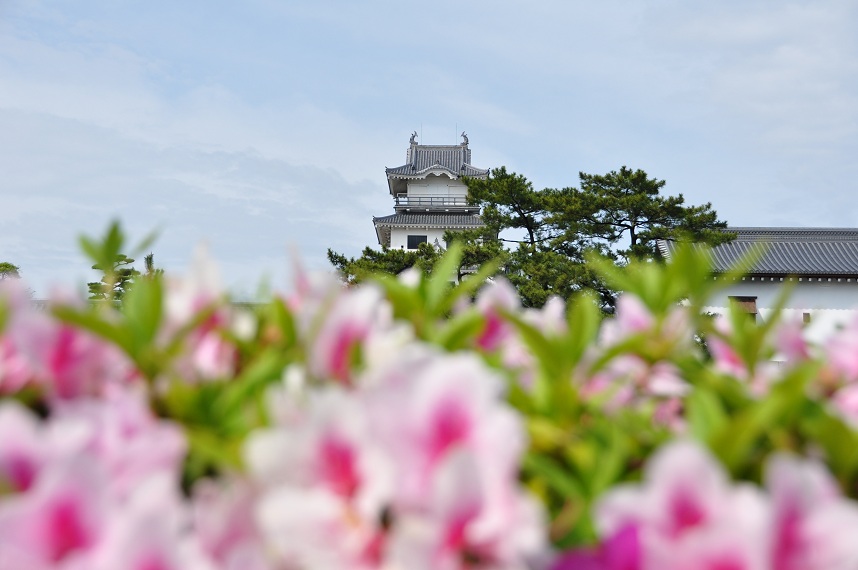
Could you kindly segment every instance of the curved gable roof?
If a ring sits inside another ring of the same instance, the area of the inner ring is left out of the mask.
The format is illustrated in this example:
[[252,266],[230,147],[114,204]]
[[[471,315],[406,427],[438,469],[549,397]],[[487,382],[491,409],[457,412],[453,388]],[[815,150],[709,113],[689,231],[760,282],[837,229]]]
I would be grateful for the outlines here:
[[451,145],[419,145],[415,143],[410,145],[406,158],[406,165],[385,169],[392,195],[403,190],[401,180],[425,178],[431,174],[444,174],[454,179],[464,176],[479,178],[488,176],[490,170],[477,168],[470,164],[471,152],[467,144]]

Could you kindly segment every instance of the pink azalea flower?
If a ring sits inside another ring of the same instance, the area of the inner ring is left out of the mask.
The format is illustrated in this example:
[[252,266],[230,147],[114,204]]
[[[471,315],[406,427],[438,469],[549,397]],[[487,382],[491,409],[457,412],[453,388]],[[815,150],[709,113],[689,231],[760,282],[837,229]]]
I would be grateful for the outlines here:
[[111,570],[117,568],[133,570],[216,570],[215,566],[205,554],[196,536],[191,532],[189,512],[179,493],[173,473],[163,472],[144,481],[117,507],[101,542],[92,554],[92,560],[88,568],[95,570]]
[[[539,369],[539,363],[520,335],[516,334],[509,334],[504,338],[499,350],[504,367],[514,372],[516,378],[522,387],[529,390],[533,388]],[[568,328],[565,301],[555,296],[551,296],[542,309],[525,309],[522,319],[534,326],[547,336],[564,335]]]
[[321,320],[317,325],[318,329],[308,350],[308,370],[317,377],[334,379],[346,384],[351,384],[355,354],[369,337],[389,327],[392,322],[392,311],[377,288],[369,286],[344,291],[333,300],[331,308],[320,316]]
[[647,403],[665,398],[675,399],[685,395],[689,391],[689,387],[674,364],[666,361],[660,361],[650,364],[638,356],[630,354],[623,354],[609,361],[606,366],[591,377],[582,387],[581,392],[582,396],[599,401],[605,401],[606,411],[616,411],[626,406]]
[[718,464],[698,446],[690,442],[680,441],[669,445],[652,458],[646,469],[643,484],[621,486],[611,491],[596,506],[596,521],[604,536],[611,536],[625,528],[635,527],[639,535],[643,569],[729,568],[739,570],[761,569],[766,556],[765,539],[766,502],[758,492],[746,486],[732,486]]
[[683,399],[676,397],[671,397],[658,403],[653,413],[653,418],[654,422],[667,427],[675,434],[684,434],[687,427],[683,413]]
[[255,479],[262,487],[257,504],[256,519],[265,542],[273,547],[281,560],[309,567],[372,567],[380,558],[381,522],[383,510],[393,492],[393,482],[388,462],[375,447],[375,441],[369,433],[364,411],[354,393],[333,386],[309,395],[307,413],[295,424],[254,434],[246,446],[247,462]]
[[289,418],[289,424],[252,435],[246,446],[247,463],[260,490],[255,516],[263,540],[283,563],[306,567],[387,568],[410,567],[420,563],[419,552],[433,551],[426,564],[476,554],[496,561],[520,560],[523,553],[538,550],[542,539],[541,513],[536,502],[524,496],[518,488],[518,460],[525,444],[519,418],[500,401],[502,384],[476,356],[440,354],[414,344],[373,369],[366,370],[349,390],[335,385],[306,394],[304,414],[273,414]]
[[255,522],[253,508],[257,497],[249,482],[238,478],[231,477],[224,481],[203,480],[195,484],[193,498],[193,514],[194,528],[203,550],[224,570],[269,570],[270,566],[264,555],[265,549]]
[[830,399],[830,403],[834,410],[848,423],[854,428],[858,430],[858,384],[849,384],[837,390]]
[[230,378],[235,368],[237,357],[237,352],[233,344],[225,340],[220,330],[210,330],[198,335],[192,335],[191,340],[192,346],[191,357],[195,373],[204,379]]
[[858,568],[858,543],[855,539],[855,530],[858,526],[858,505],[841,497],[837,484],[820,465],[781,454],[769,462],[766,477],[767,486],[772,496],[774,525],[771,569],[776,570],[847,570]]
[[257,504],[257,521],[265,539],[266,547],[287,568],[346,568],[358,570],[381,567],[381,529],[376,520],[368,520],[345,508],[341,498],[323,488],[301,488],[282,485],[265,494]]
[[514,311],[520,307],[520,301],[516,291],[509,282],[504,279],[499,279],[482,288],[476,300],[476,308],[485,318],[485,326],[477,338],[476,343],[479,349],[487,352],[491,352],[499,348],[504,341],[513,333],[513,327],[502,318],[501,311]]
[[133,368],[125,356],[112,344],[78,328],[49,320],[45,314],[32,313],[17,315],[10,324],[9,337],[3,349],[17,372],[11,375],[18,379],[11,382],[11,387],[20,388],[27,376],[44,386],[51,395],[64,398],[98,394],[107,384],[119,382],[124,383],[133,377]]
[[0,503],[0,561],[6,556],[22,559],[24,554],[30,557],[35,567],[71,562],[80,559],[87,559],[102,538],[109,516],[106,498],[103,492],[104,474],[83,457],[76,460],[64,463],[48,470],[28,492]]
[[474,455],[461,448],[446,457],[443,465],[437,471],[430,491],[429,510],[404,513],[392,532],[389,559],[392,567],[433,570],[458,570],[466,567],[508,569],[526,568],[528,560],[539,556],[544,550],[541,514],[535,502],[522,495],[510,481],[502,489],[488,484],[482,476],[483,468]]
[[48,452],[44,435],[38,422],[28,411],[15,402],[4,402],[0,407],[0,488],[5,487],[17,492],[27,491],[36,481],[43,464],[47,459]]
[[855,318],[842,329],[831,336],[827,341],[824,347],[826,362],[848,382],[858,381],[858,318]]
[[27,384],[34,376],[26,361],[17,348],[15,343],[7,336],[0,336],[0,394],[7,393],[13,393],[24,388]]
[[[502,478],[514,471],[524,444],[520,424],[512,411],[499,403],[503,383],[477,358],[471,355],[455,354],[446,356],[415,355],[417,363],[390,367],[390,380],[379,382],[367,396],[374,433],[384,447],[400,460],[397,493],[405,504],[425,504],[434,469],[446,455],[462,445],[486,458],[486,465],[491,465]],[[408,370],[410,375],[405,382],[399,370]]]
[[196,249],[190,269],[187,274],[180,278],[171,278],[166,283],[165,308],[168,323],[186,323],[192,320],[200,310],[210,305],[222,297],[223,290],[218,269],[205,247],[201,246]]
[[608,347],[617,345],[633,336],[643,341],[638,350],[649,359],[663,359],[671,354],[687,352],[691,348],[693,333],[687,307],[678,304],[665,314],[658,317],[652,313],[637,296],[626,293],[618,298],[615,316],[604,321],[600,330],[600,345]]
[[637,527],[629,526],[620,529],[595,549],[588,549],[578,550],[563,554],[551,565],[551,570],[642,570],[640,547]]
[[773,339],[775,347],[780,355],[786,358],[787,363],[797,363],[807,360],[810,356],[810,348],[804,336],[804,323],[799,319],[794,318],[782,321],[775,331]]
[[568,324],[566,316],[566,303],[562,298],[555,296],[551,296],[541,309],[525,309],[523,317],[526,321],[534,325],[541,331],[546,334],[564,334],[568,329]]
[[131,377],[132,369],[130,364],[114,345],[80,330],[67,325],[60,325],[55,329],[50,353],[44,357],[48,367],[47,372],[52,392],[62,398],[71,398],[86,394],[97,394],[108,383],[125,380]]
[[619,296],[616,303],[615,317],[604,322],[601,331],[601,343],[608,345],[615,344],[629,336],[649,330],[655,326],[656,322],[652,314],[649,310],[637,296],[626,293]]
[[167,279],[166,285],[164,322],[158,340],[163,346],[173,341],[176,335],[201,315],[203,311],[209,311],[208,316],[184,337],[184,349],[172,364],[175,375],[188,382],[229,378],[233,375],[237,358],[237,349],[224,335],[232,323],[235,310],[225,302],[217,268],[203,247],[196,251],[191,271],[184,277]]
[[715,322],[715,329],[720,334],[713,334],[708,336],[706,340],[707,345],[715,363],[716,369],[724,373],[739,378],[746,378],[748,375],[748,369],[746,364],[738,353],[721,335],[728,337],[731,333],[729,322],[722,316],[717,316]]
[[11,481],[13,493],[0,496],[0,567],[36,569],[103,570],[126,568],[133,570],[182,569],[215,570],[192,533],[186,505],[178,492],[179,472],[185,449],[183,437],[176,427],[153,417],[144,399],[120,385],[109,384],[102,400],[80,398],[55,401],[49,417],[42,421],[15,404],[5,403],[0,408],[0,479]]
[[162,472],[177,473],[186,452],[186,443],[183,435],[176,425],[153,417],[141,390],[129,390],[113,385],[102,400],[79,400],[57,403],[49,427],[54,447],[68,453],[79,452],[89,454],[103,462],[110,474],[110,489],[124,497],[144,480],[153,475]]

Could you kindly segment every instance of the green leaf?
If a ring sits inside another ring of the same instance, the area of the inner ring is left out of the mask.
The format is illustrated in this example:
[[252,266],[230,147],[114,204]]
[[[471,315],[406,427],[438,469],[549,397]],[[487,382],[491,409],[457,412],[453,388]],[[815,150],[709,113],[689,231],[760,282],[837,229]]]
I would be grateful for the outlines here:
[[294,316],[281,298],[274,298],[268,305],[272,310],[274,321],[279,331],[282,336],[281,340],[283,345],[290,346],[297,342],[297,330]]
[[126,317],[130,329],[134,337],[135,348],[139,350],[154,340],[160,326],[163,315],[163,290],[162,281],[157,275],[152,278],[139,280],[126,296],[122,307],[122,311]]
[[792,373],[770,389],[770,393],[763,399],[751,402],[746,408],[736,413],[732,421],[710,439],[712,449],[730,469],[734,474],[753,464],[757,458],[753,454],[766,435],[775,431],[775,427],[788,418],[797,416],[801,405],[805,400],[806,375],[802,370]]
[[81,248],[94,264],[100,264],[104,257],[100,243],[98,243],[86,236],[82,235],[79,238],[79,244]]
[[185,431],[190,448],[186,466],[187,474],[191,481],[198,479],[212,471],[216,472],[226,468],[233,470],[240,469],[242,465],[240,439],[226,439],[204,427],[198,426],[186,426]]
[[526,453],[523,462],[523,469],[526,474],[544,481],[555,491],[562,496],[570,500],[585,496],[581,483],[565,468],[554,459],[549,456],[542,454]]
[[602,318],[602,314],[597,305],[593,295],[585,293],[574,297],[569,304],[567,313],[568,333],[565,337],[565,351],[572,362],[577,363],[597,336]]
[[277,350],[265,350],[255,360],[246,367],[238,377],[231,381],[223,391],[215,406],[216,414],[228,418],[234,414],[245,404],[262,391],[265,387],[281,378],[285,364],[282,355]]
[[533,389],[534,401],[538,409],[543,413],[551,414],[554,403],[552,383],[557,382],[571,382],[568,360],[558,346],[545,337],[539,329],[522,319],[518,314],[503,311],[502,316],[515,326],[523,340],[539,363],[540,372],[537,376]]
[[685,398],[686,417],[688,421],[693,435],[698,439],[705,442],[710,440],[713,435],[724,429],[729,419],[719,399],[713,392],[702,387],[698,386]]
[[461,281],[454,286],[441,300],[438,305],[437,314],[444,315],[448,313],[459,299],[466,296],[472,296],[475,292],[486,284],[491,276],[496,275],[499,265],[498,259],[484,263],[475,274],[465,274]]
[[148,250],[149,250],[154,243],[158,238],[161,231],[156,229],[151,232],[144,237],[139,244],[132,248],[131,253],[133,257],[136,257]]
[[607,441],[600,448],[599,460],[595,468],[591,470],[589,477],[590,483],[589,487],[593,498],[598,497],[621,479],[627,462],[628,447],[624,436],[615,424],[607,424]]
[[123,322],[114,323],[105,319],[103,315],[95,311],[87,310],[80,310],[67,306],[55,306],[52,310],[53,315],[63,322],[82,328],[116,345],[133,359],[134,351],[132,336]]
[[[815,442],[822,447],[825,452],[826,463],[835,475],[840,479],[841,483],[846,483],[853,479],[858,473],[858,432],[848,426],[839,418],[827,413],[806,422],[805,429]],[[849,491],[848,484],[844,490]]]
[[449,293],[452,288],[452,283],[455,279],[462,257],[462,246],[459,242],[454,242],[434,268],[428,281],[426,304],[430,314],[435,313],[440,306],[445,295]]
[[434,343],[450,351],[463,349],[471,345],[473,341],[485,325],[485,318],[479,313],[475,311],[467,311],[442,322],[440,326],[432,339]]

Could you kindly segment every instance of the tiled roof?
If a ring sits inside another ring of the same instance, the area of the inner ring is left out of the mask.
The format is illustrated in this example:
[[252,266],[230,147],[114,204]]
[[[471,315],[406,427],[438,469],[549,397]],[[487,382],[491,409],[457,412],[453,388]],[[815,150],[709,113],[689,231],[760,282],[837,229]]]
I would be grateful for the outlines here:
[[414,227],[418,228],[429,227],[451,229],[462,229],[478,227],[482,224],[480,217],[476,215],[453,213],[438,214],[410,213],[396,213],[388,216],[374,217],[373,219],[379,244],[389,248],[391,241],[391,227]]
[[[714,272],[724,272],[745,262],[748,256],[753,256],[755,260],[744,270],[751,275],[793,275],[797,276],[830,275],[858,275],[858,229],[850,228],[782,228],[734,227],[727,230],[738,234],[734,241],[716,246],[710,250]],[[660,242],[660,249],[669,256],[675,245],[670,242]]]
[[480,217],[476,215],[460,214],[405,214],[397,213],[392,215],[377,217],[373,217],[373,221],[376,226],[380,225],[391,226],[431,226],[455,228],[466,227],[476,227],[482,224]]
[[413,144],[408,148],[405,165],[392,168],[386,168],[386,172],[389,177],[407,178],[423,176],[427,172],[433,169],[442,169],[457,177],[462,175],[474,177],[487,176],[489,170],[476,168],[470,164],[471,156],[471,151],[466,144],[456,145],[421,145]]

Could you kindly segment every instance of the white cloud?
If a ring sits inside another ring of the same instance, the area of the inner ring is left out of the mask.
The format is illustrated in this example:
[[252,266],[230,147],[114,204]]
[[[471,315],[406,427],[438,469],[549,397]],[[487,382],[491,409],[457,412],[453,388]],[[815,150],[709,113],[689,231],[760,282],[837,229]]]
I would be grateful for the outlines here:
[[[241,274],[252,282],[265,272],[283,278],[286,264],[286,244],[298,243],[312,266],[324,267],[324,248],[334,246],[353,254],[372,238],[371,216],[378,213],[363,197],[378,190],[370,185],[351,183],[332,170],[290,164],[282,160],[262,158],[258,153],[212,152],[184,148],[166,149],[123,138],[116,133],[70,120],[32,113],[26,115],[7,111],[0,114],[0,129],[7,133],[12,125],[18,137],[0,136],[0,169],[8,176],[0,191],[0,199],[9,205],[0,216],[5,229],[15,238],[3,241],[3,255],[26,269],[41,295],[47,291],[47,284],[59,276],[43,257],[50,248],[67,263],[88,267],[76,252],[74,237],[79,231],[99,235],[112,217],[121,219],[136,240],[158,226],[165,229],[155,247],[158,259],[169,269],[181,267],[196,242],[206,238],[227,264],[241,261],[247,270]],[[30,173],[51,172],[50,179],[31,180]],[[280,268],[265,266],[267,260],[281,256]],[[77,148],[72,160],[68,155],[71,148]],[[355,245],[355,235],[363,241]]]

